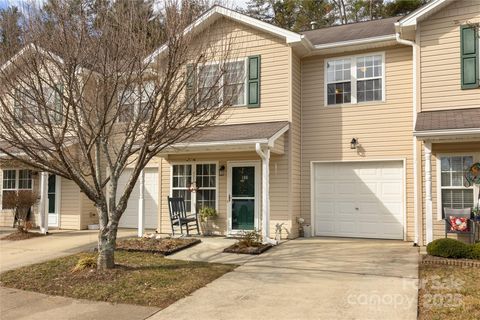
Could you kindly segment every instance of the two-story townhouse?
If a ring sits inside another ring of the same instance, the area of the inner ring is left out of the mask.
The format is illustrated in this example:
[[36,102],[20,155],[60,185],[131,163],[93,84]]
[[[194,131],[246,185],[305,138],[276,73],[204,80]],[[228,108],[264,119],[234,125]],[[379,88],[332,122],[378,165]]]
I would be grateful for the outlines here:
[[[0,154],[0,226],[10,226],[14,225],[14,215],[12,209],[5,206],[3,200],[6,194],[23,190],[32,190],[38,197],[38,201],[32,208],[30,218],[35,226],[43,226],[51,228],[72,229],[77,230],[86,229],[88,225],[98,223],[97,211],[93,204],[73,181],[48,172],[41,172],[9,158],[6,154]],[[34,99],[35,93],[31,92],[28,85],[18,88],[14,93],[6,94],[5,87],[0,85],[0,91],[6,97],[15,95],[26,102],[20,106],[11,101],[11,106],[20,119],[29,125],[35,124],[38,108],[35,111],[36,104]],[[25,70],[21,71],[16,68],[34,55],[47,54],[52,57],[52,53],[47,53],[41,48],[29,44],[10,60],[0,67],[3,76],[16,74],[21,76]],[[51,106],[51,110],[59,110],[61,104],[58,94],[45,84],[44,89],[44,97]],[[6,141],[0,141],[4,148],[8,149],[10,153],[22,153],[14,144]],[[74,143],[66,143],[67,148],[75,148]],[[51,146],[47,140],[40,139],[45,141],[45,147]],[[64,85],[58,80],[59,88]],[[30,110],[26,110],[27,105],[31,106]],[[58,115],[52,113],[52,119]],[[46,220],[41,222],[42,217]],[[40,213],[43,208],[43,214]]]
[[[230,235],[247,230],[260,229],[271,237],[297,237],[299,229],[298,218],[303,218],[314,236],[331,236],[399,239],[423,245],[443,235],[443,207],[472,207],[478,204],[478,186],[463,187],[463,175],[467,166],[479,160],[479,97],[478,78],[480,3],[468,0],[435,0],[406,16],[313,30],[297,34],[216,5],[194,22],[189,30],[198,30],[198,41],[228,38],[234,39],[232,65],[238,79],[245,79],[232,84],[238,89],[237,105],[230,107],[217,125],[203,130],[193,137],[165,151],[145,169],[145,226],[163,233],[171,233],[167,196],[185,197],[189,211],[195,212],[205,205],[216,208],[219,214],[214,227],[217,234]],[[119,224],[123,227],[137,227],[139,207],[138,185]],[[148,59],[161,59],[160,49]]]

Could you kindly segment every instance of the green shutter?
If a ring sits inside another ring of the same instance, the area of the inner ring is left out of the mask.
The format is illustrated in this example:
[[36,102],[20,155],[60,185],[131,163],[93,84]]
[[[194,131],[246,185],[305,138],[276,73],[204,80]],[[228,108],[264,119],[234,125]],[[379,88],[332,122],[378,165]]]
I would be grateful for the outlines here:
[[248,77],[247,76],[248,81],[247,90],[247,103],[249,108],[258,107],[260,106],[260,79],[261,69],[260,71],[261,63],[261,58],[258,54],[257,56],[250,56],[248,59],[248,69],[247,73]]
[[187,72],[186,87],[186,98],[187,108],[189,109],[193,109],[195,105],[195,97],[197,82],[197,78],[194,66],[193,64],[188,64],[186,68],[187,69],[186,74]]
[[64,88],[63,84],[58,84],[57,87],[58,92],[55,92],[55,113],[54,120],[56,124],[60,124],[63,120],[63,100],[62,102],[63,96]]
[[461,85],[462,89],[471,89],[479,87],[479,66],[478,27],[476,26],[466,25],[460,27],[461,35]]

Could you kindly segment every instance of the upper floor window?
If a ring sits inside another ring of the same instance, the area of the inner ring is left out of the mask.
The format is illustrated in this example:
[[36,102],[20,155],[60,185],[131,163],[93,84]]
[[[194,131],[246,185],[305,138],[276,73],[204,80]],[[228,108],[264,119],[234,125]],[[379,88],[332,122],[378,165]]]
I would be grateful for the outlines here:
[[193,95],[195,86],[198,88],[198,96],[201,103],[209,107],[215,106],[223,103],[235,106],[242,106],[246,104],[246,87],[247,83],[246,72],[246,68],[247,59],[240,59],[242,60],[228,61],[222,67],[226,68],[222,71],[220,63],[210,63],[199,67],[195,75],[189,75],[187,83],[187,95]]
[[136,116],[141,116],[143,120],[147,120],[152,113],[154,107],[153,102],[155,98],[154,94],[155,86],[153,82],[147,82],[140,86],[130,86],[118,92],[119,109],[118,112],[118,122],[129,122]]
[[332,59],[326,60],[325,66],[326,70],[326,84],[325,88],[326,104],[330,105],[353,104],[365,102],[384,101],[385,92],[384,91],[384,54],[377,54],[348,57],[338,59]]
[[26,123],[34,124],[35,123],[47,123],[47,119],[42,116],[46,111],[49,116],[49,121],[54,124],[57,124],[61,122],[63,117],[62,111],[62,103],[59,91],[63,90],[62,86],[58,84],[57,88],[46,86],[40,91],[36,92],[36,90],[30,89],[17,89],[15,93],[14,112],[17,119]]

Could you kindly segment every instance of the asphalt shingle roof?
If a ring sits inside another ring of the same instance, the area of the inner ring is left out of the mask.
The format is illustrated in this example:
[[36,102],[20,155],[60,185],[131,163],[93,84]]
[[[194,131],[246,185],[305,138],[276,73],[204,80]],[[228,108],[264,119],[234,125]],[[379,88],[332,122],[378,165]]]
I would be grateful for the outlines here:
[[471,108],[467,109],[447,110],[420,112],[417,116],[415,131],[441,130],[458,129],[463,129],[480,128],[480,108]]
[[390,35],[395,35],[395,28],[394,23],[403,17],[393,17],[384,19],[342,25],[329,27],[306,31],[302,33],[314,45],[320,45],[338,42],[355,40]]

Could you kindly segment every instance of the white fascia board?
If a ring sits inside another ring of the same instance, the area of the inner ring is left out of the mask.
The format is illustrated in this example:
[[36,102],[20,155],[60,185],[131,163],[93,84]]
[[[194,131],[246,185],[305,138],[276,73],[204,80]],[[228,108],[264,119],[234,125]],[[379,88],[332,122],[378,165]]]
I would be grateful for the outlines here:
[[397,22],[400,27],[416,26],[417,23],[429,15],[430,12],[435,9],[440,9],[444,5],[451,3],[457,0],[433,0],[425,5],[419,8],[410,14],[403,18],[398,22]]
[[413,135],[417,137],[431,137],[455,135],[463,135],[480,134],[480,128],[470,128],[466,129],[457,129],[437,130],[415,131],[414,131]]
[[8,68],[18,59],[28,51],[31,50],[40,54],[51,57],[54,60],[63,65],[64,61],[64,60],[57,55],[45,50],[42,48],[32,43],[29,44],[24,47],[16,54],[10,59],[6,62],[0,67],[0,72],[3,72]]
[[367,44],[379,42],[382,42],[396,40],[396,34],[391,34],[393,35],[389,35],[367,38],[353,40],[331,43],[318,45],[314,45],[314,49],[316,50],[329,49],[333,48],[351,46]]
[[[284,38],[287,44],[301,42],[305,42],[306,38],[302,35],[273,25],[234,11],[217,5],[212,8],[196,20],[185,29],[183,33],[185,35],[212,19],[223,16],[251,27],[257,29],[261,30],[280,37]],[[144,63],[151,63],[156,57],[164,52],[168,49],[168,45],[163,45],[150,55],[144,59]],[[307,42],[307,48],[309,43]]]
[[171,146],[173,148],[198,147],[213,147],[217,146],[246,145],[253,145],[257,143],[264,144],[268,143],[269,139],[248,139],[246,140],[233,140],[221,141],[203,142],[181,143],[177,143]]

